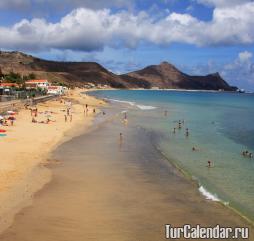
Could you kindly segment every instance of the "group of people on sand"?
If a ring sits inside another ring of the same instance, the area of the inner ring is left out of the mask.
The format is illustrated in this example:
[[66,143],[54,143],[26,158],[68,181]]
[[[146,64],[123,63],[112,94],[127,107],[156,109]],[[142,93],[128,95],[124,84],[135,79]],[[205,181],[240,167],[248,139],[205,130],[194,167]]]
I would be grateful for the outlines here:
[[[39,113],[38,111],[38,107],[37,106],[33,107],[28,108],[30,107],[27,105],[26,104],[25,108],[30,110],[30,113],[32,117],[32,123],[47,124],[52,123],[50,122],[55,122],[55,121],[50,119],[48,115],[45,121],[43,120],[44,121],[39,121],[35,118],[37,118]],[[49,112],[50,111],[47,111],[43,114],[49,114]],[[52,112],[50,112],[50,113],[54,113]]]
[[[88,104],[85,104],[84,109],[84,115],[87,116],[88,116],[89,112],[89,109]],[[93,114],[96,114],[96,110],[97,109],[93,108]],[[105,113],[103,110],[102,114],[105,115]]]
[[67,107],[65,117],[64,115],[65,119],[65,122],[69,121],[68,120],[68,118],[71,123],[72,121],[72,108],[71,107]]
[[0,121],[0,125],[3,126],[13,126],[14,124],[15,119],[16,121],[16,117],[15,117],[17,113],[18,112],[11,111],[7,111],[7,114],[3,116],[1,116]]
[[2,126],[6,126],[13,125],[13,120],[12,120],[8,122],[8,118],[2,118],[4,119],[0,119],[0,125]]
[[242,156],[244,157],[253,158],[253,154],[247,150],[246,150],[242,152]]

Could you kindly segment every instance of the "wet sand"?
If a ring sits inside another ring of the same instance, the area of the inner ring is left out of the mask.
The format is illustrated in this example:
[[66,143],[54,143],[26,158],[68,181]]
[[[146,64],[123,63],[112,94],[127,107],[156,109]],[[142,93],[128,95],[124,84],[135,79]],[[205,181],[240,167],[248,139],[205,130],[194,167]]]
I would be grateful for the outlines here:
[[[118,117],[99,125],[89,132],[61,145],[52,155],[52,161],[49,167],[53,172],[52,181],[41,191],[35,195],[32,206],[25,209],[17,215],[14,223],[0,238],[4,241],[82,241],[86,240],[115,241],[136,241],[143,240],[147,241],[164,240],[164,225],[182,226],[184,224],[200,224],[204,226],[214,226],[218,224],[225,226],[247,226],[246,222],[236,214],[217,203],[205,200],[192,183],[183,178],[152,145],[153,134],[143,129],[133,125],[123,126]],[[119,142],[119,132],[123,132],[123,143]],[[249,240],[253,240],[252,236]]]

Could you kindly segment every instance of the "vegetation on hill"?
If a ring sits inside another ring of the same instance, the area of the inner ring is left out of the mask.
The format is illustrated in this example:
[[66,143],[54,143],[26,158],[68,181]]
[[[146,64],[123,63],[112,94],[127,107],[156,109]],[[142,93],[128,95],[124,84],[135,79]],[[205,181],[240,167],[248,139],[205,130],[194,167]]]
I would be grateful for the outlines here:
[[0,71],[0,76],[3,82],[10,83],[15,83],[21,85],[23,85],[27,80],[36,79],[36,75],[33,73],[31,73],[27,75],[21,76],[21,74],[13,72],[7,73],[9,74],[4,74],[1,72]]

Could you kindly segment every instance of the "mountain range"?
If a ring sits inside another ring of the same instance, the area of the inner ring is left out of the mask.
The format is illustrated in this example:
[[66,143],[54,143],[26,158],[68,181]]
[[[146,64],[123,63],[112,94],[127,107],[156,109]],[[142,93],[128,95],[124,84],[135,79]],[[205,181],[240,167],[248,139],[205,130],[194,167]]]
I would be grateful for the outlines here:
[[5,74],[12,72],[18,73],[22,75],[27,75],[31,73],[35,74],[37,78],[43,79],[47,79],[52,82],[60,82],[70,86],[82,87],[88,83],[107,85],[116,88],[163,88],[182,89],[205,90],[216,90],[235,91],[236,87],[231,86],[218,74],[220,73],[209,74],[205,76],[194,76],[183,73],[170,63],[164,62],[158,65],[152,65],[140,70],[120,75],[117,75],[109,71],[98,63],[92,62],[64,62],[44,60],[19,52],[12,52],[0,51],[0,69]]

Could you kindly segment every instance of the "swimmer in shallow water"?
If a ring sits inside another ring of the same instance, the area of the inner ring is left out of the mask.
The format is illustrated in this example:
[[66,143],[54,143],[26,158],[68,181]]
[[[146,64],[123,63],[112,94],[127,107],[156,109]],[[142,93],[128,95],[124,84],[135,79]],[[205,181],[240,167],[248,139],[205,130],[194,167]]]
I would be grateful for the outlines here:
[[181,129],[182,128],[182,124],[180,120],[179,119],[178,125],[178,129]]
[[185,136],[188,137],[189,137],[189,129],[187,127],[186,130]]
[[207,162],[208,164],[207,168],[208,167],[212,167],[211,164],[212,162],[210,160]]

